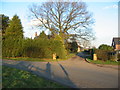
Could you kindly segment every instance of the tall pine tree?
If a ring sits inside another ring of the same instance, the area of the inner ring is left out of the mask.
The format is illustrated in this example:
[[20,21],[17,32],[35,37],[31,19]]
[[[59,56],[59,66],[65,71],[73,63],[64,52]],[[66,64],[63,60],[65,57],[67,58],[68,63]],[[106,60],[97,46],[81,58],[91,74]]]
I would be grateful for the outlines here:
[[12,57],[14,57],[21,56],[22,52],[22,47],[23,33],[23,28],[21,22],[21,21],[17,15],[14,15],[12,19],[11,21],[10,19],[10,23],[8,27],[6,28],[5,33],[5,42],[3,44],[3,56]]

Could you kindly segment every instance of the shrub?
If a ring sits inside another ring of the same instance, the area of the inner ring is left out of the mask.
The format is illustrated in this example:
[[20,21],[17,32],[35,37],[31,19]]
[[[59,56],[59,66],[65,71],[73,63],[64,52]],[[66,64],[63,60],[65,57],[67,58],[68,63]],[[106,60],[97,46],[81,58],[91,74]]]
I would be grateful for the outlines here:
[[117,56],[115,55],[117,55],[115,51],[110,51],[106,50],[96,49],[95,52],[97,55],[98,60],[105,60],[103,61],[108,60],[110,60],[115,61]]
[[95,52],[97,55],[98,60],[108,60],[109,59],[108,52],[109,51],[97,49],[96,48]]
[[109,50],[109,51],[113,50],[113,47],[105,44],[103,44],[99,46],[99,49],[102,50]]
[[35,40],[29,39],[27,39],[24,44],[24,47],[23,56],[27,57],[40,58],[52,58],[52,54],[56,53],[59,58],[65,58],[66,56],[66,51],[64,46],[61,41],[52,39],[48,40],[48,39],[37,38],[39,39],[33,39]]
[[68,50],[69,52],[73,52],[73,53],[77,52],[78,47],[77,42],[70,42],[72,43],[68,43]]
[[65,48],[65,47],[61,41],[57,40],[52,40],[51,38],[50,43],[50,45],[52,53],[56,53],[57,57],[62,58],[66,58],[67,52]]
[[119,52],[117,56],[118,60],[119,62],[120,60],[120,54]]
[[112,51],[108,53],[109,57],[109,60],[116,61],[117,59],[117,52],[116,51]]

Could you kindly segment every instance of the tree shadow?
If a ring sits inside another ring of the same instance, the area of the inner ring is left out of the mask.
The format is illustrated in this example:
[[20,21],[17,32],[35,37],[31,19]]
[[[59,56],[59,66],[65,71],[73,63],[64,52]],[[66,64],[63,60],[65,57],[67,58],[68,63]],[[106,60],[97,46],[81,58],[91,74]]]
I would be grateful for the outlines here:
[[79,89],[70,79],[69,74],[65,68],[62,64],[60,64],[58,60],[56,60],[58,64],[61,68],[65,75],[64,82],[67,82],[68,86],[71,85],[71,87],[77,90],[79,90]]
[[57,61],[57,62],[63,71],[65,75],[67,78],[68,79],[69,79],[69,75],[63,66]]

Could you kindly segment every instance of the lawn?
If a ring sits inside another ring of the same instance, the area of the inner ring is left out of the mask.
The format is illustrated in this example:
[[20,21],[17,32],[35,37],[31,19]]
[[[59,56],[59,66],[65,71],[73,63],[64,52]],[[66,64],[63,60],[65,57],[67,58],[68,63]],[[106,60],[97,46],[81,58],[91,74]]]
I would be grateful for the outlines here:
[[32,74],[29,72],[17,69],[8,67],[7,66],[3,66],[2,69],[3,69],[2,74],[3,78],[2,76],[2,84],[3,86],[1,87],[6,88],[66,88],[68,87],[59,84],[55,82],[52,82],[52,81],[41,78],[33,74]]
[[100,60],[96,60],[96,61],[89,59],[87,59],[89,62],[97,64],[102,64],[115,65],[120,65],[120,62],[113,61],[109,60],[104,61]]

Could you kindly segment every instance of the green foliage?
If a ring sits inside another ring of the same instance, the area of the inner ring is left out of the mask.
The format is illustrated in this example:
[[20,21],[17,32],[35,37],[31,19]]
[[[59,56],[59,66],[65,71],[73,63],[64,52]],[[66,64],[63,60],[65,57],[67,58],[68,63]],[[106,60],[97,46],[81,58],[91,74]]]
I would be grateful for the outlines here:
[[3,70],[2,75],[2,88],[64,88],[66,87],[55,82],[53,82],[49,80],[47,80],[37,76],[26,71],[20,70],[17,69],[4,66],[1,68],[3,69],[2,72]]
[[52,56],[55,52],[59,58],[66,58],[66,52],[64,44],[63,46],[63,41],[60,36],[56,34],[55,38],[48,39],[47,35],[44,32],[44,31],[40,33],[40,34],[37,38],[33,39],[28,39],[30,38],[24,39],[23,36],[23,30],[19,17],[16,15],[15,15],[10,22],[9,26],[6,28],[5,33],[5,40],[3,42],[3,57],[24,57],[41,58],[52,58]]
[[5,14],[1,15],[0,16],[0,21],[1,19],[0,24],[0,29],[2,29],[2,32],[0,32],[1,33],[3,34],[1,34],[3,42],[5,38],[5,31],[9,24],[9,17],[4,15]]
[[47,36],[43,30],[38,37],[38,38],[47,39]]
[[97,55],[98,60],[108,60],[109,59],[108,55],[108,51],[99,49],[96,49],[95,52]]
[[21,52],[23,45],[22,41],[23,39],[23,32],[21,23],[19,17],[16,15],[15,15],[10,22],[9,26],[6,28],[5,33],[5,40],[3,42],[3,48],[2,53],[3,51],[3,56],[8,57],[14,57],[21,56],[22,52]]
[[70,42],[72,43],[68,43],[68,47],[69,51],[73,53],[77,52],[78,47],[77,42]]
[[64,45],[61,41],[57,40],[50,39],[52,40],[50,40],[50,44],[52,52],[52,53],[56,53],[57,57],[62,58],[66,58],[67,54],[67,52]]
[[[2,20],[2,24],[1,23],[0,27],[1,29],[2,27],[2,32],[4,34],[7,27],[8,27],[9,23],[9,17],[4,15],[5,14],[1,15],[0,14],[1,18],[0,20]],[[3,26],[1,27],[1,24]]]
[[23,56],[27,57],[42,58],[52,58],[52,54],[56,53],[59,58],[65,58],[66,56],[66,51],[64,47],[64,46],[61,41],[52,39],[38,38],[33,40],[31,39],[26,39],[24,43]]
[[96,49],[95,52],[97,55],[98,60],[105,60],[103,61],[108,60],[115,61],[117,56],[115,55],[117,55],[115,51],[110,51],[106,50]]
[[118,60],[119,62],[120,60],[120,54],[119,52],[117,56]]
[[101,64],[114,65],[120,65],[120,63],[115,61],[107,60],[106,61],[98,60],[95,61],[90,59],[87,59],[89,62],[97,64]]
[[103,44],[99,46],[99,49],[104,50],[113,50],[113,47],[105,44]]
[[15,14],[10,22],[9,26],[6,28],[6,30],[5,34],[6,38],[12,37],[11,38],[16,40],[17,39],[23,38],[23,28],[21,24],[21,22],[18,16],[16,15]]
[[96,49],[95,52],[96,53],[99,60],[111,60],[115,61],[116,59],[116,54],[114,54],[113,47],[105,44],[103,44],[99,46],[99,49]]

